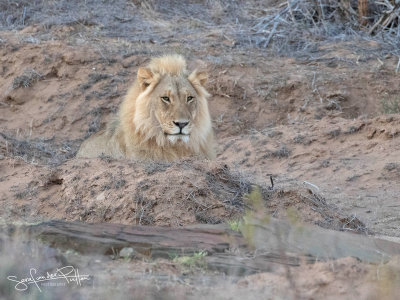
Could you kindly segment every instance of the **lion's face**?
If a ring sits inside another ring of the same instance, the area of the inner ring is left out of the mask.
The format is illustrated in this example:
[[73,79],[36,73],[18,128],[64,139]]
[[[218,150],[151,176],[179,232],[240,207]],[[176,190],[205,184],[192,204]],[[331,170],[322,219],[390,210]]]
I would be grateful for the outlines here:
[[[142,94],[138,98],[134,124],[143,131],[148,130],[148,135],[154,136],[160,145],[164,145],[168,142],[173,144],[182,142],[188,144],[194,136],[199,134],[196,128],[203,125],[201,123],[205,113],[209,119],[207,103],[205,97],[207,93],[203,87],[206,78],[204,73],[200,73],[194,72],[190,75],[185,74],[173,75],[167,74],[161,75],[157,74],[153,74],[147,69],[139,69],[138,74],[139,81],[143,90]],[[145,77],[149,79],[140,82],[140,79]],[[146,126],[142,123],[147,121],[149,126]]]
[[195,122],[198,107],[199,95],[185,76],[175,76],[165,75],[160,81],[154,89],[151,95],[151,99],[153,107],[154,115],[162,131],[168,139],[173,143],[180,140],[186,142],[190,139],[190,135]]

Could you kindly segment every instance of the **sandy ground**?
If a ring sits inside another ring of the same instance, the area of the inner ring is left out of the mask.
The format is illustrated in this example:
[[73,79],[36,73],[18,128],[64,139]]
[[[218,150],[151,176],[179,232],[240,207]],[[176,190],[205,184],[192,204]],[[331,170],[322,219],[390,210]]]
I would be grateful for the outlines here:
[[[398,60],[377,42],[361,40],[321,43],[310,55],[276,55],[256,47],[242,47],[240,39],[217,28],[208,32],[194,31],[187,37],[191,42],[179,43],[179,31],[174,38],[160,29],[167,25],[152,21],[151,25],[160,30],[147,35],[142,29],[135,40],[132,36],[118,37],[104,33],[99,23],[62,21],[49,25],[32,22],[20,28],[0,30],[0,215],[7,222],[35,222],[52,219],[89,222],[106,222],[141,225],[179,226],[200,223],[217,224],[240,218],[245,212],[244,198],[256,184],[263,188],[264,206],[272,216],[285,218],[289,208],[294,208],[304,222],[328,228],[400,238],[400,185],[400,116],[392,109],[400,91],[399,76],[394,70]],[[191,68],[198,66],[208,71],[210,78],[208,86],[212,96],[209,104],[218,143],[218,156],[215,162],[186,160],[176,163],[124,161],[104,157],[96,159],[75,159],[74,155],[82,141],[102,128],[117,110],[126,91],[133,82],[138,67],[148,62],[152,55],[177,52],[187,56]],[[181,273],[177,266],[167,261],[147,262],[109,260],[100,264],[107,272],[102,280],[113,278],[130,283],[130,289],[149,298],[162,294],[167,298],[203,297],[218,292],[226,299],[247,295],[287,299],[287,290],[293,299],[385,299],[395,299],[398,292],[399,273],[397,260],[383,266],[386,275],[379,276],[379,266],[366,264],[351,258],[287,268],[228,281],[219,277],[210,288],[207,282],[215,280],[210,274],[199,276],[191,283],[176,279]],[[94,273],[97,269],[90,264],[95,259],[84,257],[80,263]],[[150,271],[159,274],[169,274],[169,280],[144,277]],[[142,12],[134,17],[149,20],[147,15]],[[274,190],[269,190],[271,176],[274,182]],[[127,22],[125,17],[118,21],[122,27]],[[170,14],[160,8],[159,14]]]

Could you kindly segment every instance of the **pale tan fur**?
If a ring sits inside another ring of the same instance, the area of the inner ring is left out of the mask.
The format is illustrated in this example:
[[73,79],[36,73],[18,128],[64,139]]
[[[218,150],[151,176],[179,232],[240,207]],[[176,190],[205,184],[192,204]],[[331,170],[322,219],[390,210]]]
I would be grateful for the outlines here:
[[121,106],[117,117],[109,123],[106,129],[94,135],[84,142],[78,152],[77,157],[94,157],[105,155],[117,158],[132,158],[137,159],[171,161],[185,157],[194,156],[211,159],[215,158],[215,144],[207,100],[209,95],[204,86],[207,79],[206,73],[195,71],[189,74],[186,68],[186,62],[182,56],[176,55],[171,55],[152,59],[148,66],[144,68],[139,68],[136,81],[128,92]]

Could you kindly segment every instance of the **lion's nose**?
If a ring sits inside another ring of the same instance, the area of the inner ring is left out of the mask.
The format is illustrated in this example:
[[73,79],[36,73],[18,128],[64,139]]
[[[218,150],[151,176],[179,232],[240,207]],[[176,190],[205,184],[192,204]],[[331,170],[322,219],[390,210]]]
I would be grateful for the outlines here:
[[180,128],[181,131],[185,126],[186,126],[190,123],[188,122],[178,122],[180,121],[176,122],[174,121],[173,123]]

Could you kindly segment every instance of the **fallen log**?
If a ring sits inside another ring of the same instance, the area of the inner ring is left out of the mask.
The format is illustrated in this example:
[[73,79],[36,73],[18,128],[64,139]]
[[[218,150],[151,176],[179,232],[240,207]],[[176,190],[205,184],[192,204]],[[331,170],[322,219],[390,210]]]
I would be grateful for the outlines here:
[[[123,248],[131,248],[134,253],[133,258],[138,259],[149,258],[153,259],[160,258],[169,258],[183,256],[190,256],[199,251],[206,251],[207,255],[204,259],[207,269],[222,272],[231,275],[240,276],[263,272],[271,271],[273,267],[283,262],[283,258],[272,255],[261,257],[257,259],[245,257],[241,251],[234,254],[227,250],[241,249],[246,251],[246,244],[242,236],[238,233],[229,229],[224,225],[194,225],[180,228],[145,226],[132,226],[116,224],[89,224],[77,222],[50,221],[34,225],[14,226],[10,234],[20,238],[37,239],[54,248],[68,250],[74,250],[82,254],[116,256]],[[298,265],[298,258],[284,259],[285,263],[291,265]]]
[[287,265],[296,266],[304,262],[311,263],[318,260],[327,260],[351,256],[367,262],[380,263],[388,260],[395,255],[400,255],[400,244],[364,235],[330,230],[308,224],[294,223],[278,219],[270,218],[269,222],[262,222],[256,219],[248,220],[242,229],[245,237],[223,225],[194,225],[180,228],[145,226],[134,226],[114,224],[89,224],[76,222],[52,221],[31,225],[13,226],[9,227],[9,234],[20,238],[37,239],[53,247],[66,250],[71,249],[87,255],[114,255],[124,248],[133,248],[133,258],[169,258],[179,256],[189,256],[200,251],[206,251],[208,255],[204,258],[208,269],[221,271],[231,275],[243,275],[270,271],[278,265]]
[[55,248],[72,249],[83,254],[92,254],[111,255],[126,247],[131,247],[141,256],[152,258],[168,258],[171,254],[184,255],[189,255],[199,251],[206,251],[210,254],[221,252],[236,247],[242,247],[246,244],[243,239],[239,234],[232,231],[228,232],[226,227],[222,225],[201,225],[177,228],[149,226],[131,226],[125,225],[104,223],[98,224],[89,224],[77,222],[69,222],[54,220],[34,225],[24,226],[20,229],[31,237],[37,238]]

